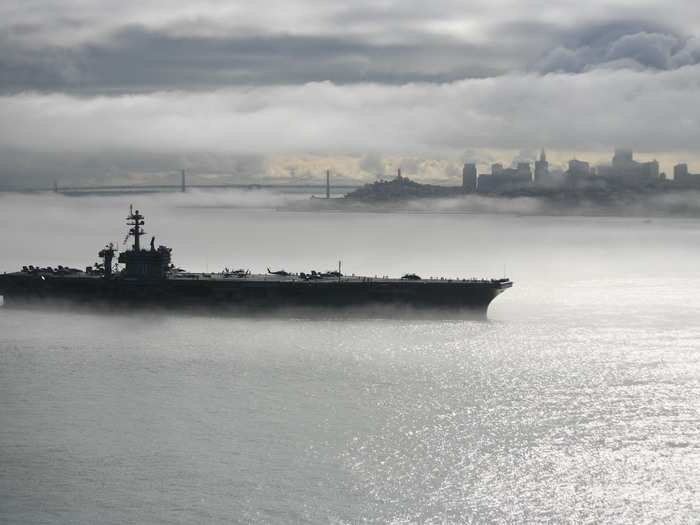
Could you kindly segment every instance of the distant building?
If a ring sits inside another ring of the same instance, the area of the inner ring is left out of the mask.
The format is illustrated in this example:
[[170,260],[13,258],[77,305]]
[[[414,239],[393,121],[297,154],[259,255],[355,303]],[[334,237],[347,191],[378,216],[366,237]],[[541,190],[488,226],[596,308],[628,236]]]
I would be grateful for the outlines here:
[[612,164],[613,168],[620,170],[624,169],[631,164],[635,163],[633,156],[633,151],[628,149],[621,148],[617,148],[614,153]]
[[516,176],[527,180],[528,184],[532,182],[532,175],[531,166],[529,162],[518,162],[516,169]]
[[643,185],[659,179],[659,163],[655,160],[647,162],[639,162],[634,160],[633,151],[626,149],[616,149],[610,167],[602,167],[601,174],[605,176],[616,177],[620,178],[626,183],[632,185]]
[[689,174],[687,164],[683,163],[674,166],[674,180],[679,182],[686,178]]
[[683,163],[674,166],[674,184],[681,187],[688,188],[700,189],[700,174],[695,174],[689,173],[687,164]]
[[539,159],[535,162],[534,181],[536,185],[547,185],[551,183],[551,179],[549,170],[549,166],[544,149],[541,152]]
[[464,192],[475,192],[477,188],[477,169],[475,163],[465,163],[463,167],[462,174],[462,188]]
[[532,181],[532,171],[529,163],[525,162],[517,163],[517,168],[504,168],[502,164],[498,163],[491,164],[491,175],[479,175],[477,190],[483,193],[495,193],[522,189],[531,185]]
[[658,161],[654,160],[648,162],[640,163],[640,173],[642,177],[658,179],[660,174],[660,170]]
[[587,177],[592,174],[590,165],[588,162],[582,161],[575,159],[571,159],[568,163],[569,168],[566,174],[572,177]]
[[478,180],[477,191],[480,193],[494,193],[498,190],[497,179],[495,176],[487,174],[478,175]]

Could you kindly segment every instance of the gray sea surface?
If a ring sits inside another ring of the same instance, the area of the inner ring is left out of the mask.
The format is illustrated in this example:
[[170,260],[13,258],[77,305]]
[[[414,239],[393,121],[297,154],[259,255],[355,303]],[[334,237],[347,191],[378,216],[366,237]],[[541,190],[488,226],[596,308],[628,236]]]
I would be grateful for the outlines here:
[[[516,285],[493,302],[487,322],[451,320],[341,319],[331,312],[318,318],[235,318],[137,312],[99,313],[0,309],[0,522],[5,523],[498,523],[699,523],[700,507],[700,221],[679,219],[520,217],[514,215],[293,213],[277,211],[279,196],[211,195],[140,196],[138,205],[146,215],[146,230],[173,249],[175,262],[191,270],[280,267],[293,271],[334,268],[340,258],[347,273],[396,275],[411,271],[427,276],[510,276]],[[0,271],[11,271],[24,264],[86,266],[105,242],[122,240],[128,202],[124,197],[72,198],[44,195],[0,198]]]

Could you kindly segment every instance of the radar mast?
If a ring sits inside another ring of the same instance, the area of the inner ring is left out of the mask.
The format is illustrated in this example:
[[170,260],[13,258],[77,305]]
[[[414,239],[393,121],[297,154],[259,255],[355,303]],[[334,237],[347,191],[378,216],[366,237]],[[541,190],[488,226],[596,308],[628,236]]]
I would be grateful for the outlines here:
[[133,211],[133,205],[130,205],[129,215],[126,219],[129,228],[125,243],[129,236],[133,236],[134,238],[133,250],[137,252],[140,251],[140,236],[146,232],[140,227],[144,225],[144,216],[138,212],[139,210]]

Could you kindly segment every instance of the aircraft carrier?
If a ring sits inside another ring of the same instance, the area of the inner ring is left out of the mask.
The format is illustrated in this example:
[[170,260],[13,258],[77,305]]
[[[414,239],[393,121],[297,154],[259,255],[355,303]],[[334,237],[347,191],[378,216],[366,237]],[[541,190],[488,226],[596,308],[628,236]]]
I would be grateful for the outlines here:
[[489,305],[494,298],[513,285],[509,279],[425,279],[416,274],[407,274],[397,278],[344,275],[338,270],[323,272],[314,271],[294,273],[267,269],[267,274],[254,274],[246,270],[225,270],[218,273],[190,273],[175,267],[171,261],[172,249],[165,246],[155,246],[155,237],[151,237],[150,248],[142,247],[144,215],[131,208],[127,217],[128,235],[134,241],[132,247],[118,254],[113,244],[107,245],[97,253],[101,261],[83,270],[61,266],[53,267],[25,266],[18,272],[0,274],[0,290],[5,306],[47,305],[56,304],[123,306],[129,308],[202,308],[219,312],[284,312],[295,309],[318,312],[328,309],[361,312],[416,312],[428,309],[485,316]]

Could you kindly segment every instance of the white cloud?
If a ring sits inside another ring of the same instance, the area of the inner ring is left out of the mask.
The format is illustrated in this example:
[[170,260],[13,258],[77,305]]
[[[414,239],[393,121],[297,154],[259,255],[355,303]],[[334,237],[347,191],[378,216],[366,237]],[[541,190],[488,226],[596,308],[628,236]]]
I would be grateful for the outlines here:
[[307,152],[355,152],[380,151],[422,155],[462,151],[466,148],[539,148],[599,149],[622,143],[646,151],[693,149],[700,134],[700,66],[689,66],[681,69],[656,73],[621,70],[598,70],[579,75],[507,76],[496,79],[472,79],[440,85],[410,84],[399,86],[368,84],[341,86],[329,83],[222,90],[207,93],[161,92],[150,94],[84,98],[58,94],[24,94],[0,97],[0,147],[42,151],[96,151],[108,149],[166,152],[210,151],[243,154],[264,154]]

